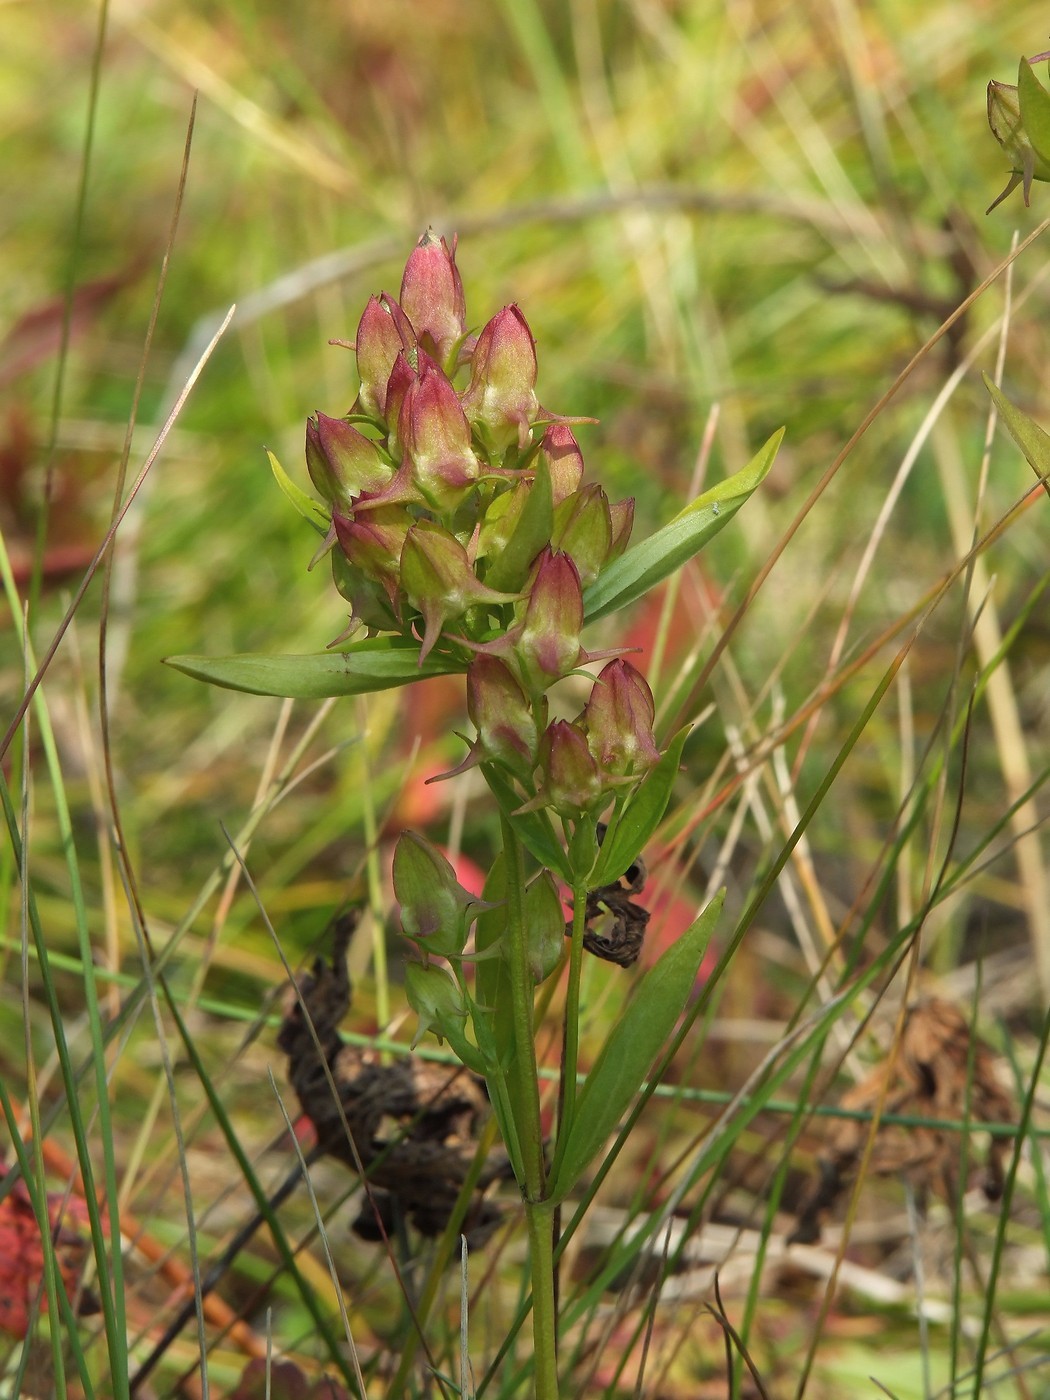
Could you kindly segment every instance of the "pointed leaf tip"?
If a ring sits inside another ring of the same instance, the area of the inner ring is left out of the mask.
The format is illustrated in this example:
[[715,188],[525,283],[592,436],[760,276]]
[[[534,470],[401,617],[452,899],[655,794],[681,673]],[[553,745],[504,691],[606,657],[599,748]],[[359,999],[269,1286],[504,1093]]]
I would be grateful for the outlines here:
[[782,427],[775,432],[742,470],[706,491],[647,539],[629,548],[607,566],[584,592],[585,621],[590,622],[635,601],[683,565],[723,528],[761,483],[771,468],[785,431]]

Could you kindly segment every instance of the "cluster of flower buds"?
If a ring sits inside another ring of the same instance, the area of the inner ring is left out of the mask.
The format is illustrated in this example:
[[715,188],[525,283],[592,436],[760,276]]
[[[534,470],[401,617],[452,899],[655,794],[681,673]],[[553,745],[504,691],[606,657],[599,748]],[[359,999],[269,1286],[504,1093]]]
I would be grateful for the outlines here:
[[568,420],[545,412],[536,397],[537,359],[531,330],[517,305],[503,308],[474,336],[468,333],[463,287],[453,248],[428,231],[408,259],[397,301],[385,293],[368,301],[354,343],[360,382],[358,398],[345,419],[318,413],[306,424],[306,460],[311,480],[332,511],[328,539],[337,587],[353,606],[352,623],[419,641],[421,661],[434,651],[468,673],[468,710],[477,732],[467,763],[492,763],[507,771],[527,804],[548,806],[567,818],[600,809],[622,784],[642,777],[659,757],[652,735],[653,699],[640,674],[620,659],[605,667],[577,719],[547,723],[545,691],[593,657],[581,647],[585,589],[627,546],[633,521],[633,499],[612,505],[599,485],[583,483],[583,457]]
[[660,760],[653,733],[654,707],[651,691],[639,672],[620,657],[609,662],[595,680],[588,701],[574,720],[557,719],[540,727],[547,710],[532,706],[508,665],[499,659],[483,654],[469,664],[467,679],[468,712],[478,734],[466,764],[480,761],[497,764],[514,778],[527,798],[522,810],[549,807],[568,820],[599,812],[621,787],[638,781]]

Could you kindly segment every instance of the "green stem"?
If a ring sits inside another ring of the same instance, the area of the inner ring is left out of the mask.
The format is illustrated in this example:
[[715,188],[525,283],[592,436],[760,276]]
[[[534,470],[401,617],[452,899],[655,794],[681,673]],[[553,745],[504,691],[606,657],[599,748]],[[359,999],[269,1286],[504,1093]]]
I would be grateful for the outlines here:
[[357,719],[361,740],[359,754],[362,767],[362,814],[366,846],[366,867],[370,909],[372,914],[372,949],[376,1004],[376,1018],[379,1028],[385,1031],[390,1021],[389,985],[383,912],[385,895],[379,857],[379,845],[372,778],[371,729],[370,731],[368,696],[360,696],[357,707]]
[[534,1358],[534,1393],[538,1400],[558,1400],[559,1388],[557,1365],[557,1323],[554,1288],[553,1242],[553,1211],[548,1205],[525,1202],[528,1229],[530,1264],[532,1275]]
[[578,1087],[579,1011],[583,945],[586,917],[587,888],[585,879],[576,881],[573,887],[573,924],[564,1017],[563,1056],[560,1089],[560,1108],[553,1170],[556,1171],[559,1159],[570,1136]]
[[524,923],[524,849],[508,820],[501,816],[506,871],[507,935],[510,957],[513,1040],[510,1081],[512,1099],[522,1152],[524,1180],[521,1184],[526,1202],[539,1203],[544,1199],[545,1168],[539,1104],[539,1087],[533,1025],[533,983],[527,955],[527,935]]
[[527,933],[524,922],[524,849],[505,815],[501,819],[506,877],[507,938],[510,957],[513,1039],[513,1053],[510,1066],[509,1085],[521,1150],[524,1179],[521,1183],[527,1223],[533,1304],[535,1390],[536,1400],[558,1400],[557,1337],[553,1260],[552,1209],[545,1203],[546,1173],[540,1114],[538,1074],[534,1038],[533,981],[527,955]]

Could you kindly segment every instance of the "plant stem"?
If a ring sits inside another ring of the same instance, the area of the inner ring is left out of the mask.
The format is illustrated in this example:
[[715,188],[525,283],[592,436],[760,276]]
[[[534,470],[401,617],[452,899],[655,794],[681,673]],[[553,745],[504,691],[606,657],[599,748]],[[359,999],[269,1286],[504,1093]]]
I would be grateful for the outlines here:
[[508,1082],[521,1149],[524,1179],[521,1183],[527,1223],[533,1304],[535,1394],[538,1400],[558,1400],[557,1347],[557,1325],[554,1290],[552,1210],[544,1201],[546,1179],[533,1022],[533,981],[527,955],[527,932],[524,922],[524,849],[506,817],[501,817],[506,875],[507,936],[510,958],[513,1034],[514,1045]]
[[557,1322],[554,1287],[553,1242],[553,1210],[548,1205],[525,1202],[528,1229],[530,1265],[532,1275],[534,1358],[534,1393],[538,1400],[558,1400],[559,1388],[557,1365]]
[[527,956],[527,932],[524,925],[524,849],[506,817],[501,817],[506,873],[507,923],[506,932],[510,953],[513,1041],[510,1081],[511,1095],[522,1151],[524,1181],[520,1183],[526,1203],[539,1203],[544,1199],[545,1167],[539,1105],[538,1078],[533,1026],[533,982]]
[[563,1051],[560,1086],[559,1114],[553,1171],[557,1170],[558,1161],[570,1134],[575,1108],[577,1088],[579,1038],[579,1004],[582,969],[583,936],[585,931],[587,894],[586,880],[578,880],[573,887],[573,923],[564,1015]]

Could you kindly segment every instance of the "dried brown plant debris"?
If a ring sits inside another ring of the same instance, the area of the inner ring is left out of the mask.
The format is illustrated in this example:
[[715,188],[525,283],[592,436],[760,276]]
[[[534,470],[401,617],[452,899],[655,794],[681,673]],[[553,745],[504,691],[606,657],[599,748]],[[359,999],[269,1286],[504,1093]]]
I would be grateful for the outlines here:
[[[844,1110],[928,1119],[1008,1124],[1016,1121],[1017,1109],[997,1080],[994,1053],[980,1038],[972,1038],[970,1025],[958,1007],[939,998],[928,998],[908,1010],[897,1054],[891,1055],[840,1100]],[[913,1126],[880,1121],[866,1170],[878,1176],[904,1175],[920,1193],[931,1188],[953,1199],[963,1147],[960,1131],[919,1124]],[[802,1206],[789,1242],[812,1243],[819,1238],[821,1220],[855,1176],[870,1133],[870,1121],[859,1119],[839,1122],[818,1161],[819,1178]],[[1009,1138],[992,1137],[980,1183],[990,1202],[1002,1194],[1004,1155]]]
[[[289,1079],[317,1135],[319,1150],[368,1175],[369,1197],[354,1228],[364,1237],[378,1239],[392,1227],[395,1208],[425,1236],[434,1237],[444,1231],[475,1158],[480,1128],[490,1109],[484,1082],[463,1069],[430,1063],[412,1055],[385,1065],[376,1050],[344,1044],[338,1028],[350,1005],[351,991],[345,956],[358,915],[353,913],[336,920],[331,964],[319,957],[290,1002],[277,1038],[289,1061]],[[488,1185],[511,1174],[503,1149],[492,1148],[480,1169],[476,1188],[462,1228],[472,1249],[485,1242],[501,1220],[500,1206],[483,1198]]]

